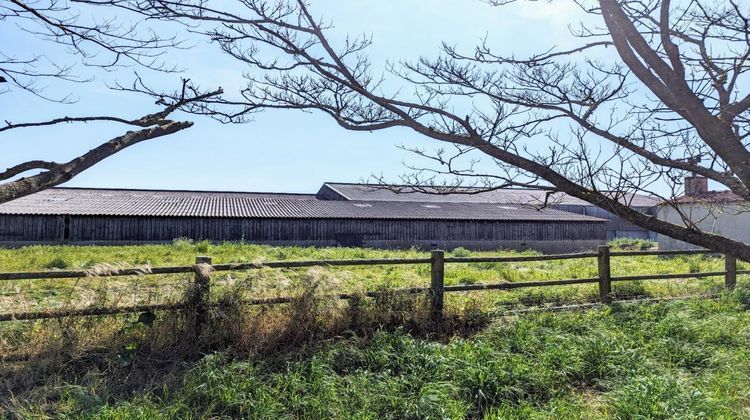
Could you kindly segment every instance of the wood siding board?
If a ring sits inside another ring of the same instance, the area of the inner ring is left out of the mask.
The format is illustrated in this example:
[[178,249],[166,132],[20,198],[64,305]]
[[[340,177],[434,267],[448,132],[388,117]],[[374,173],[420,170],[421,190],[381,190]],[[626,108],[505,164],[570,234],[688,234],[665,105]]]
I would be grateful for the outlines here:
[[[603,223],[592,223],[549,221],[533,222],[479,221],[333,219],[272,219],[216,218],[140,217],[71,216],[69,226],[71,242],[170,241],[179,237],[220,241],[238,241],[243,239],[249,242],[300,241],[338,241],[342,238],[354,242],[377,240],[404,242],[415,241],[452,242],[469,241],[552,241],[603,240],[607,238]],[[61,216],[9,216],[0,216],[0,241],[22,241],[55,242],[63,239],[64,221]]]

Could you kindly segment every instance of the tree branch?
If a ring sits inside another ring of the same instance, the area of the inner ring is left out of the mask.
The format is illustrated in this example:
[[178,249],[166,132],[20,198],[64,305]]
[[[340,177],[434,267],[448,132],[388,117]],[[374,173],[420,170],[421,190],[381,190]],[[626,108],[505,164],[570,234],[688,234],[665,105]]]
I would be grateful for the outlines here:
[[0,173],[0,181],[6,180],[25,172],[37,169],[52,170],[59,167],[59,163],[37,160],[33,160],[35,161],[30,161],[19,164],[7,169],[6,171]]

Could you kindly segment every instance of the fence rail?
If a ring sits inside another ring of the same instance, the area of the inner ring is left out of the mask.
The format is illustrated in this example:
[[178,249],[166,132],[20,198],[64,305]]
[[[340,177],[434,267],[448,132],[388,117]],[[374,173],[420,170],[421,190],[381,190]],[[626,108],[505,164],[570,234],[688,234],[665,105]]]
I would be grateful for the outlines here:
[[[10,281],[48,279],[69,279],[73,278],[194,273],[194,284],[188,299],[183,303],[100,308],[64,309],[46,311],[15,313],[0,313],[0,321],[51,319],[75,316],[90,316],[142,312],[146,311],[187,310],[194,314],[195,330],[199,333],[206,320],[208,310],[218,305],[209,301],[212,272],[249,270],[267,268],[300,268],[320,266],[328,267],[420,264],[430,264],[430,286],[396,289],[387,293],[428,293],[431,299],[432,317],[437,321],[443,318],[445,293],[494,290],[508,290],[521,288],[584,284],[598,284],[599,300],[606,304],[612,302],[611,282],[715,277],[724,276],[726,288],[732,289],[736,284],[737,274],[750,274],[750,270],[737,270],[736,258],[725,254],[725,270],[699,273],[660,274],[617,276],[611,276],[611,257],[669,255],[697,255],[706,254],[719,255],[706,250],[664,251],[611,251],[608,246],[600,246],[596,252],[532,256],[488,257],[446,257],[443,250],[432,251],[429,258],[279,261],[260,263],[246,263],[212,264],[211,257],[196,257],[195,265],[166,267],[114,269],[99,273],[88,271],[57,271],[0,273],[0,281]],[[500,263],[597,258],[597,277],[586,278],[462,285],[445,285],[445,264],[466,263]],[[240,303],[247,305],[267,305],[288,303],[292,301],[291,297],[247,299]],[[339,299],[355,299],[361,296],[376,297],[383,292],[368,291],[361,294],[338,293]]]

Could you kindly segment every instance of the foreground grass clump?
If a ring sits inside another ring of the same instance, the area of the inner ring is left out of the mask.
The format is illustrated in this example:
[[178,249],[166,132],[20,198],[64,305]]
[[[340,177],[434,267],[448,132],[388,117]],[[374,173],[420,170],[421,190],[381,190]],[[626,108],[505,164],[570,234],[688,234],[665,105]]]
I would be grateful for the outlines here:
[[217,351],[182,365],[166,384],[112,398],[91,376],[74,381],[64,378],[15,397],[4,406],[11,414],[23,416],[37,415],[100,418],[199,418],[222,417],[269,418],[467,418],[739,418],[748,416],[750,391],[750,290],[742,288],[714,300],[690,300],[651,304],[627,304],[582,311],[536,313],[498,319],[491,326],[471,336],[455,336],[436,341],[398,329],[310,342],[284,351],[238,357],[236,350]]

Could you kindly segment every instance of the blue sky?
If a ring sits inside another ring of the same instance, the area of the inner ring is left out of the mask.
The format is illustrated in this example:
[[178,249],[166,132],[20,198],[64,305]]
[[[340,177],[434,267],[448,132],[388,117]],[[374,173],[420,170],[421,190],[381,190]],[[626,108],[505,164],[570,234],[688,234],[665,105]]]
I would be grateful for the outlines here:
[[[372,133],[346,132],[321,114],[307,114],[296,111],[267,111],[255,115],[253,121],[242,125],[225,125],[195,116],[175,115],[196,122],[192,128],[121,152],[75,178],[68,186],[298,192],[314,192],[323,181],[359,181],[377,173],[394,180],[405,171],[402,162],[416,159],[395,147],[400,144],[429,147],[434,144],[407,130],[397,129]],[[492,7],[479,0],[311,0],[313,12],[332,21],[336,27],[328,34],[335,42],[348,34],[371,34],[374,44],[369,51],[375,69],[382,68],[386,61],[411,60],[421,55],[436,56],[443,40],[468,49],[486,34],[499,52],[525,55],[557,45],[563,47],[572,42],[565,26],[579,14],[572,2],[525,2],[502,8]],[[132,68],[97,74],[94,82],[83,84],[51,84],[47,94],[73,93],[78,102],[68,105],[55,104],[16,90],[0,96],[0,107],[5,121],[21,122],[59,117],[103,114],[134,118],[159,109],[149,97],[112,92],[106,86],[116,81],[127,83],[133,80]],[[15,130],[0,135],[4,153],[0,158],[0,169],[28,159],[65,160],[127,130],[124,126],[101,123]],[[217,52],[215,47],[196,39],[192,48],[170,54],[166,59],[185,68],[185,75],[206,88],[222,87],[229,91],[243,85],[242,76],[248,69]],[[1,25],[0,39],[9,40],[13,51],[20,56],[31,52],[74,62],[66,52],[24,35],[9,25]],[[149,82],[165,88],[178,87],[180,75],[144,74]]]

